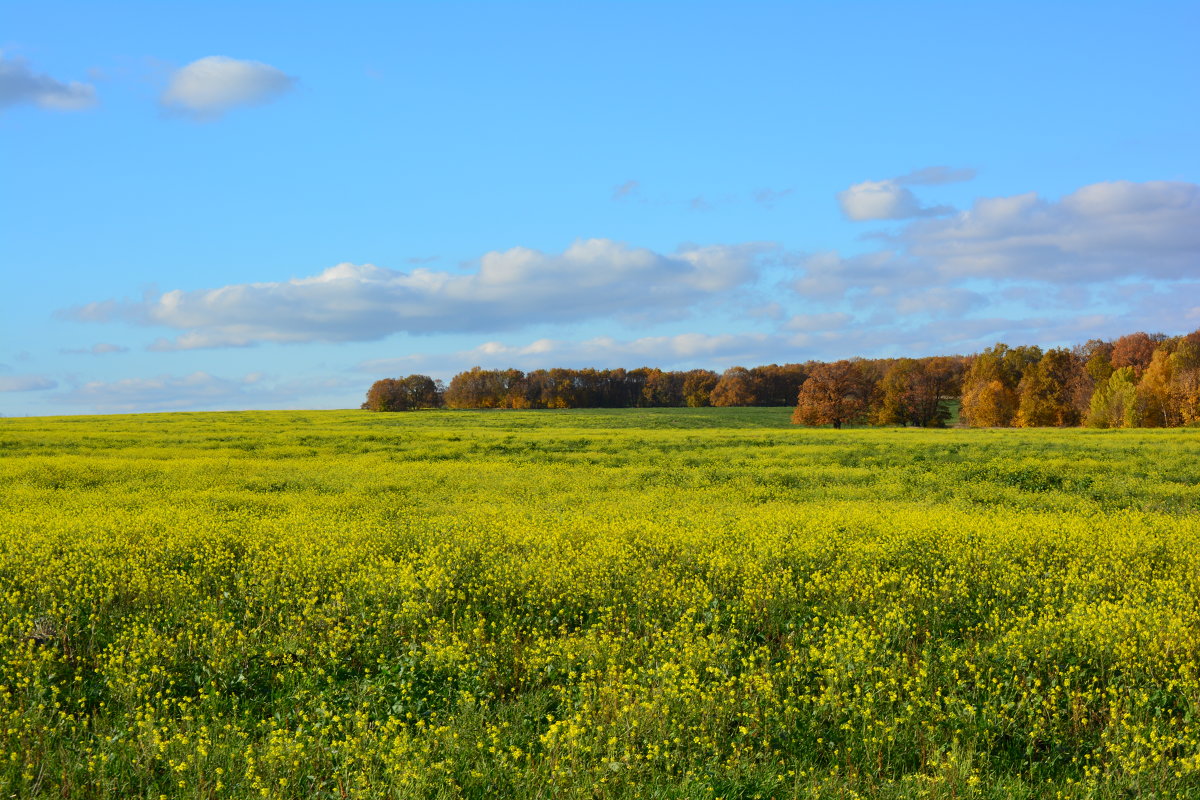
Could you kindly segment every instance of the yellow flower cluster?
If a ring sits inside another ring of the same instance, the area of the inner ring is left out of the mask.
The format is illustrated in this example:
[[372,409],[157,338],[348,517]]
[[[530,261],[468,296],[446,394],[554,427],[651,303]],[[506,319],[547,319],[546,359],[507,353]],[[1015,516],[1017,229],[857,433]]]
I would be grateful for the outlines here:
[[619,798],[1200,797],[1200,441],[1191,430],[792,430],[786,409],[627,409],[602,411],[442,412],[384,415],[349,412],[258,412],[0,420],[0,795],[21,797],[354,798],[461,797]]

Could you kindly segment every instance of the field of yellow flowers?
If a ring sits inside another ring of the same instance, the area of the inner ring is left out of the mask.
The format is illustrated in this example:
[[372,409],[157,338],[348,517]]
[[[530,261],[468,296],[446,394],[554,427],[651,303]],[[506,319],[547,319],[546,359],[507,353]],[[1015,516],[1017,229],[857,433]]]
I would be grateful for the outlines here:
[[0,798],[1050,798],[1200,797],[1200,435],[1190,430],[795,430],[785,408],[487,412],[253,412],[0,420]]

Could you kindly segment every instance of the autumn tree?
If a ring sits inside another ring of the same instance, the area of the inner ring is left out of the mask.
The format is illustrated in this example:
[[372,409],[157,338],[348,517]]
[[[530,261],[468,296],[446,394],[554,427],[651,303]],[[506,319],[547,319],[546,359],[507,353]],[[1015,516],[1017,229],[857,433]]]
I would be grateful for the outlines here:
[[485,370],[474,366],[471,370],[455,375],[445,393],[445,403],[452,408],[512,408],[524,392],[524,374],[519,370]]
[[1018,407],[1015,422],[1020,427],[1058,427],[1078,425],[1082,417],[1073,400],[1073,390],[1082,380],[1083,366],[1070,351],[1060,348],[1047,351],[1035,366],[1027,368],[1018,386]]
[[1171,356],[1171,372],[1169,392],[1174,418],[1181,425],[1194,425],[1200,422],[1200,330],[1183,338]]
[[792,416],[793,424],[812,426],[831,425],[838,430],[845,424],[855,422],[863,418],[866,408],[866,396],[870,392],[857,363],[847,360],[815,366],[799,391],[797,403]]
[[782,365],[773,364],[750,368],[749,372],[756,394],[755,404],[767,406],[788,406],[794,404],[799,390],[807,377],[803,365],[794,363]]
[[888,425],[895,424],[922,427],[943,427],[950,417],[949,400],[957,394],[962,362],[948,356],[922,359],[902,358],[889,363],[878,385],[871,417],[876,424]]
[[1042,354],[1041,349],[1035,346],[1009,348],[1005,343],[998,343],[974,357],[963,378],[960,414],[963,420],[972,427],[1004,427],[1012,425],[1018,409],[1018,397],[1017,388],[1026,370],[1040,361]]
[[1137,386],[1140,425],[1152,427],[1170,427],[1193,424],[1200,415],[1200,330],[1187,336],[1164,340],[1157,347]]
[[736,366],[725,371],[711,393],[710,398],[711,405],[724,407],[749,406],[757,404],[757,397],[754,379],[750,371],[744,367]]
[[401,379],[382,379],[374,383],[370,388],[362,408],[367,410],[387,412],[404,411],[422,408],[439,407],[442,403],[442,392],[439,384],[427,375],[414,374]]
[[658,407],[672,407],[681,405],[683,401],[683,379],[682,374],[674,372],[667,372],[657,369],[652,369],[646,374],[645,383],[642,390],[642,395],[647,405]]
[[361,408],[365,410],[380,412],[387,412],[408,410],[402,404],[403,397],[398,380],[388,378],[375,381],[367,392],[366,399]]
[[1076,345],[1071,351],[1084,366],[1084,370],[1091,380],[1093,387],[1107,382],[1113,371],[1112,360],[1113,343],[1098,339],[1092,339],[1081,345]]
[[1139,380],[1151,361],[1159,343],[1166,338],[1164,334],[1150,334],[1143,332],[1137,332],[1121,337],[1114,342],[1111,355],[1111,362],[1114,370],[1125,367],[1129,367],[1133,369],[1135,380]]
[[719,382],[719,376],[713,371],[701,369],[697,369],[686,372],[683,378],[682,387],[683,400],[688,407],[701,407],[710,405],[711,392]]
[[1161,344],[1155,351],[1137,386],[1139,425],[1146,427],[1166,427],[1180,424],[1171,391],[1174,380],[1174,361],[1172,357],[1178,344],[1178,340],[1171,340]]

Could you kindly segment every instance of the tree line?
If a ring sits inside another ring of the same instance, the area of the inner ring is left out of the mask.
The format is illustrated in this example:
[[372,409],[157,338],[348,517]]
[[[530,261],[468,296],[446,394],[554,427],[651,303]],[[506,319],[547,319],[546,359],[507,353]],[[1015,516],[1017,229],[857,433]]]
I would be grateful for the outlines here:
[[864,359],[732,367],[721,374],[708,370],[668,371],[647,367],[635,369],[593,369],[487,370],[477,367],[454,376],[448,386],[423,374],[374,382],[362,407],[374,411],[402,411],[422,408],[505,409],[741,406],[794,406],[793,423],[812,426],[879,425],[942,427],[950,421],[956,401],[961,423],[974,427],[1092,426],[1097,427],[1165,427],[1200,424],[1200,330],[1178,337],[1138,332],[1110,341],[1095,339],[1071,348],[1009,347],[1001,342],[976,354],[916,358]]
[[457,409],[487,408],[510,409],[739,406],[758,405],[793,406],[798,388],[808,376],[808,364],[770,365],[751,368],[734,367],[721,374],[708,370],[668,371],[647,367],[632,369],[574,369],[556,368],[526,373],[516,369],[486,370],[477,367],[455,375],[448,386],[423,375],[377,381],[369,391],[363,409],[385,411],[438,407]]

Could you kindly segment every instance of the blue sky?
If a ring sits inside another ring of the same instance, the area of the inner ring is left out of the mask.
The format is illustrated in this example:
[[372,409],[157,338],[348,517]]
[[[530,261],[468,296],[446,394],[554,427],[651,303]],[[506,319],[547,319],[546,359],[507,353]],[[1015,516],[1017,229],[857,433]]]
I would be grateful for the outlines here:
[[0,268],[8,288],[0,298],[0,415],[203,409],[356,407],[374,379],[419,372],[445,378],[468,367],[626,366],[709,367],[847,357],[969,353],[998,341],[1061,345],[1143,329],[1176,334],[1200,328],[1200,7],[1193,3],[804,3],[7,3],[0,10]]

